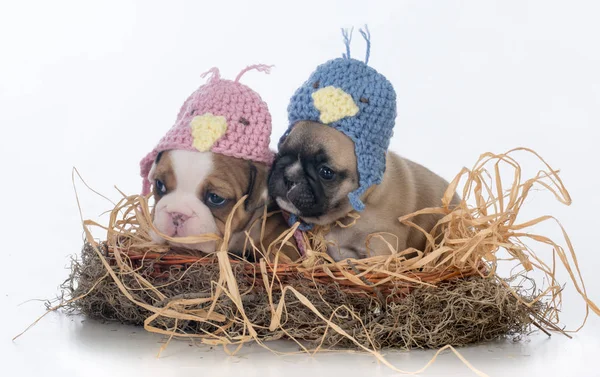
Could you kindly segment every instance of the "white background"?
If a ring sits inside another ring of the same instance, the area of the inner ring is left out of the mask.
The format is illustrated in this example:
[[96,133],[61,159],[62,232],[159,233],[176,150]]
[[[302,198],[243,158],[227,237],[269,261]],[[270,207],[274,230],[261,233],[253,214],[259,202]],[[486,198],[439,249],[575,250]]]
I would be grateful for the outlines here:
[[[345,1],[227,2],[38,1],[1,2],[0,9],[0,188],[2,271],[0,275],[0,358],[4,375],[116,376],[121,375],[328,375],[389,375],[394,373],[368,356],[333,355],[278,357],[253,345],[232,358],[221,351],[175,342],[157,359],[161,338],[136,328],[102,324],[52,313],[15,343],[10,339],[43,312],[42,302],[25,300],[52,298],[66,275],[70,255],[77,253],[82,243],[81,226],[72,186],[71,169],[75,165],[93,188],[118,200],[113,184],[127,193],[139,192],[138,162],[171,125],[183,100],[202,83],[201,73],[217,65],[225,78],[234,78],[245,65],[257,63],[276,64],[271,76],[251,71],[242,80],[261,94],[272,109],[275,141],[285,129],[287,99],[317,65],[344,52],[339,28],[369,24],[372,34],[371,65],[391,79],[398,93],[398,120],[391,149],[421,163],[449,179],[485,151],[501,152],[520,145],[535,149],[560,171],[573,199],[573,206],[565,207],[543,192],[528,200],[523,219],[546,214],[556,214],[571,235],[592,300],[600,303],[600,285],[597,217],[600,212],[597,131],[600,124],[600,5],[593,1]],[[592,315],[587,326],[571,340],[555,335],[550,340],[538,334],[521,343],[499,342],[460,350],[476,367],[492,376],[513,375],[599,375],[600,329],[598,318]],[[584,306],[561,269],[558,276],[566,285],[562,320],[570,329],[582,320]],[[417,370],[431,357],[432,351],[388,352],[387,356],[399,369]],[[444,354],[424,375],[474,375],[451,354]],[[112,205],[79,186],[85,218],[95,218]],[[355,32],[353,57],[363,57],[365,44]],[[558,227],[548,225],[535,229],[560,240]],[[521,161],[533,171],[540,166],[525,157]],[[295,350],[288,342],[272,347]],[[539,255],[550,256],[548,248],[540,248]]]

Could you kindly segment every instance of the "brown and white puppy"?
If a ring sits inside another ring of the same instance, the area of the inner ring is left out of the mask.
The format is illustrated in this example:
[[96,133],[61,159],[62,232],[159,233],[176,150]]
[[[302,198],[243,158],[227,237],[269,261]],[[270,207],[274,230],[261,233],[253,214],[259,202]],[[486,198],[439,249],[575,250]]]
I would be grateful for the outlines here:
[[[179,237],[194,236],[211,233],[223,236],[226,222],[234,206],[243,196],[248,195],[244,205],[236,211],[232,220],[232,234],[229,245],[230,252],[242,256],[248,252],[249,245],[245,232],[250,229],[250,234],[256,245],[260,245],[261,224],[253,225],[264,214],[264,206],[268,204],[267,185],[267,165],[210,152],[202,152],[179,150],[172,150],[159,153],[153,164],[149,174],[149,179],[153,184],[153,192],[155,203],[153,214],[153,223],[160,232],[171,237]],[[288,227],[281,215],[276,214],[267,219],[262,243],[266,247]],[[172,242],[172,246],[181,247],[204,253],[211,253],[215,251],[216,241],[211,241],[190,245],[183,245]],[[288,246],[281,249],[287,256],[293,259],[299,258],[294,248]],[[158,234],[152,231],[151,236],[154,242],[165,243],[165,239]]]
[[[347,195],[358,188],[359,179],[353,141],[342,133],[329,126],[310,121],[304,121],[296,124],[286,138],[281,141],[278,154],[269,176],[269,193],[281,208],[297,215],[308,224],[329,225],[347,216],[353,209]],[[370,187],[362,198],[365,207],[355,225],[347,228],[333,226],[326,237],[330,244],[328,252],[333,259],[360,258],[391,253],[388,244],[376,237],[372,238],[367,251],[366,239],[369,234],[385,232],[384,238],[399,251],[409,248],[424,250],[426,238],[419,230],[400,223],[398,218],[424,208],[440,206],[443,195],[448,186],[448,182],[424,167],[388,151],[386,162],[386,169],[381,184]],[[421,215],[411,220],[428,232],[435,226],[440,217],[435,215]],[[454,195],[453,204],[458,203],[459,197]]]

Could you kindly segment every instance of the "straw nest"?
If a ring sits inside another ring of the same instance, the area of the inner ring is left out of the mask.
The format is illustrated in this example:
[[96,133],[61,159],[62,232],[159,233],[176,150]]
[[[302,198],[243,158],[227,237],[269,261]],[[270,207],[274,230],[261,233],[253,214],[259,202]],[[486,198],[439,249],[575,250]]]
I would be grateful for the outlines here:
[[[307,250],[305,257],[299,261],[284,260],[277,250],[292,237],[297,224],[270,245],[248,243],[258,254],[274,256],[252,264],[227,254],[228,230],[223,237],[208,235],[176,239],[180,243],[194,243],[216,239],[219,246],[213,255],[198,257],[151,243],[148,231],[153,228],[148,197],[125,195],[112,211],[108,227],[88,220],[84,222],[86,240],[81,257],[73,261],[71,277],[63,285],[66,295],[62,305],[91,317],[140,325],[149,331],[169,336],[197,338],[208,344],[238,347],[247,342],[285,338],[295,340],[303,351],[312,352],[328,348],[355,348],[381,356],[377,351],[382,348],[434,348],[450,345],[458,346],[510,336],[517,337],[528,332],[533,325],[545,332],[558,330],[558,314],[561,304],[561,285],[555,280],[556,260],[561,262],[590,310],[599,313],[598,308],[588,299],[568,235],[562,230],[565,249],[546,236],[530,233],[529,228],[554,218],[546,216],[522,222],[517,215],[534,187],[547,189],[561,202],[568,205],[571,199],[557,173],[536,153],[527,149],[516,149],[503,154],[484,153],[471,169],[464,168],[451,183],[440,208],[428,208],[398,220],[412,227],[411,218],[423,213],[439,213],[444,216],[437,225],[442,235],[436,239],[429,235],[426,250],[398,250],[389,243],[391,255],[335,262],[326,254],[325,227],[304,234]],[[529,178],[523,178],[521,168],[513,156],[518,153],[525,153],[536,157],[543,168]],[[513,276],[496,276],[497,265],[504,260],[512,261],[518,268]],[[525,275],[534,269],[546,274],[546,286],[538,287]],[[107,233],[105,241],[99,242],[92,237],[91,227],[102,227]],[[456,190],[463,199],[458,207],[451,209],[447,205]],[[358,215],[353,215],[333,226],[351,227]],[[533,246],[548,253],[544,258],[536,256]]]

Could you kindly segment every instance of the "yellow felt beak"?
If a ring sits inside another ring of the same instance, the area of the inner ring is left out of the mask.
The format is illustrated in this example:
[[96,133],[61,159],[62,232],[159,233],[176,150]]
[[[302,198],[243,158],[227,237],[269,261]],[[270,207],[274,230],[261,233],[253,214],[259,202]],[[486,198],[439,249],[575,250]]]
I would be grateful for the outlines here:
[[320,112],[320,121],[325,124],[333,123],[343,118],[356,115],[358,113],[359,109],[350,95],[341,89],[331,86],[327,86],[312,93],[314,105]]
[[198,151],[203,152],[210,150],[214,143],[226,133],[227,129],[227,122],[225,117],[221,116],[216,116],[210,113],[206,113],[200,116],[196,116],[191,120],[190,125],[193,138],[193,145]]

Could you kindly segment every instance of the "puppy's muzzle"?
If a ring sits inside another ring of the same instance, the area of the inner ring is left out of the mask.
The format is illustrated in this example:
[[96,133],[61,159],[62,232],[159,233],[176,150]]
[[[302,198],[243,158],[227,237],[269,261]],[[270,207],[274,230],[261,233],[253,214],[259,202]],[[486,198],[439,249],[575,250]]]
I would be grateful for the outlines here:
[[299,210],[304,213],[313,209],[316,203],[316,198],[312,189],[309,183],[303,174],[299,173],[297,166],[292,166],[285,170],[283,176],[283,180],[287,190],[286,198]]
[[280,157],[275,161],[269,177],[269,193],[278,203],[283,209],[301,216],[312,217],[322,214],[325,207],[325,199],[323,194],[319,195],[318,178],[312,167],[303,167],[302,163],[296,156],[287,154]]
[[305,182],[292,182],[288,190],[287,195],[287,199],[296,207],[301,211],[304,212],[313,208],[316,202],[315,197],[309,185]]

